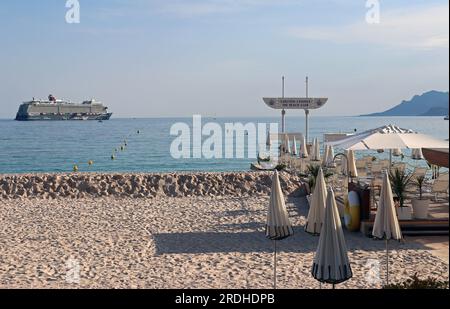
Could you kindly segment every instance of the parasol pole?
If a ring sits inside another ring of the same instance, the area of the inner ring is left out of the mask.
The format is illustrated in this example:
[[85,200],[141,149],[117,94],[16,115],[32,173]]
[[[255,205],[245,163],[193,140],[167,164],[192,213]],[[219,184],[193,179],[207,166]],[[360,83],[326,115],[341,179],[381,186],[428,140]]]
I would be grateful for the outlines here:
[[385,241],[386,245],[386,285],[390,284],[389,283],[389,253],[388,244],[388,240],[386,237]]
[[276,289],[276,271],[277,263],[276,254],[277,256],[276,240],[273,241],[274,245],[274,289]]

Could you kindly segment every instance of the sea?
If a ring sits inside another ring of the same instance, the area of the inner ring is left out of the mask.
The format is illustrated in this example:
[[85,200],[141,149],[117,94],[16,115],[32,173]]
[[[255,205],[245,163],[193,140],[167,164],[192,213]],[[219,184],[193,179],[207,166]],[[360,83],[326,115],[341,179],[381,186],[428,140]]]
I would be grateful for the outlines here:
[[[178,118],[120,119],[116,118],[108,121],[67,121],[19,122],[11,120],[0,120],[0,174],[55,172],[72,172],[75,164],[80,172],[167,172],[190,171],[249,171],[254,158],[239,158],[228,159],[222,158],[204,159],[185,158],[179,159],[173,158],[170,149],[176,135],[170,135],[173,124],[183,123],[192,130],[193,118]],[[442,117],[310,117],[310,139],[317,137],[323,141],[323,133],[344,133],[361,132],[388,124],[392,124],[443,139],[449,139],[449,123]],[[280,123],[280,117],[260,117],[258,118],[202,118],[202,124],[213,122],[225,129],[225,123],[267,123]],[[305,117],[286,117],[286,132],[305,132]],[[426,166],[426,161],[414,161],[409,158],[410,153],[406,150],[403,160],[412,166]],[[357,151],[356,156],[375,154],[381,158],[388,158],[388,153],[381,154],[367,151]],[[393,160],[402,160],[399,156]]]

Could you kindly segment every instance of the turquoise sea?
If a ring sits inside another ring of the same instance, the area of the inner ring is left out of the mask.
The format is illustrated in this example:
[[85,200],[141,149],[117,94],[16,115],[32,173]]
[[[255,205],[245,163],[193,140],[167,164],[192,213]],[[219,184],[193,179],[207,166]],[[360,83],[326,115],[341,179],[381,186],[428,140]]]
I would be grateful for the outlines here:
[[[71,172],[74,164],[79,165],[79,171],[128,172],[208,171],[247,171],[254,159],[173,159],[170,154],[170,145],[175,137],[170,135],[170,127],[177,122],[184,122],[192,126],[192,118],[159,118],[157,119],[114,119],[102,122],[18,122],[11,120],[0,120],[0,173],[57,172]],[[355,129],[360,132],[387,124],[393,124],[444,139],[449,139],[449,123],[440,117],[310,117],[310,137],[323,139],[323,132],[353,132]],[[232,122],[258,122],[268,123],[281,121],[279,117],[270,118],[204,118],[202,123],[213,121],[221,124]],[[287,117],[287,132],[304,132],[305,117]],[[426,162],[408,161],[412,165],[424,165]],[[116,148],[118,150],[115,161],[110,159]],[[123,152],[119,149],[126,139],[127,145]],[[365,155],[369,152],[360,152],[356,155]],[[91,166],[87,165],[89,160],[95,163]]]

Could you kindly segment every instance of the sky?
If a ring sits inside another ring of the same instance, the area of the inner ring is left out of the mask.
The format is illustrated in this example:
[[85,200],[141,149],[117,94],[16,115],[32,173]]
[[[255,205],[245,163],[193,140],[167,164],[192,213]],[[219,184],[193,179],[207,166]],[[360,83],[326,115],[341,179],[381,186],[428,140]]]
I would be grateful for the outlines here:
[[[77,101],[94,98],[103,102],[116,117],[190,117],[194,114],[219,117],[234,116],[274,116],[277,112],[266,107],[261,97],[281,96],[281,76],[286,76],[286,96],[303,96],[305,92],[305,75],[310,76],[309,96],[329,97],[327,105],[312,114],[320,116],[355,115],[382,111],[414,96],[430,90],[449,91],[449,4],[447,0],[380,0],[380,23],[366,23],[367,0],[88,0],[80,0],[80,23],[66,23],[66,0],[1,0],[0,7],[0,118],[13,119],[20,103],[33,97],[44,98],[51,93],[57,97]],[[300,110],[291,115],[302,115]]]

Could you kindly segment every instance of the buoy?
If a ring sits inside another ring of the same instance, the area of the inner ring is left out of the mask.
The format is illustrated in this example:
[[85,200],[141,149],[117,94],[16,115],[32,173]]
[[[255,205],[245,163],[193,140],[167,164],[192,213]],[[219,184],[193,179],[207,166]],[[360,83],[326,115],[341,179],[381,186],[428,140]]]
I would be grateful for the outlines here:
[[89,160],[88,163],[89,166],[91,166],[95,163],[94,162],[93,160]]
[[346,227],[349,231],[359,231],[360,229],[360,202],[358,194],[354,191],[351,191],[345,201],[345,208],[344,223]]
[[137,134],[140,134],[140,130],[139,131],[138,129]]
[[75,163],[75,165],[73,165],[73,172],[77,172],[78,171],[78,167]]

